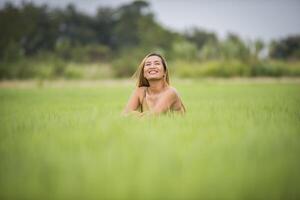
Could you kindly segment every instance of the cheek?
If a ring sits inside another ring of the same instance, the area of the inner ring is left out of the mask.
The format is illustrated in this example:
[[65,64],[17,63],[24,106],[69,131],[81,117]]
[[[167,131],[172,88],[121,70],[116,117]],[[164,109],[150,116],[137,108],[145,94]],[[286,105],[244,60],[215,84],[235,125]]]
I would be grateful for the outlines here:
[[144,68],[143,73],[144,77],[147,77],[147,74],[145,69]]
[[160,71],[163,75],[165,72],[165,71],[163,66],[160,66]]
[[161,69],[164,73],[165,71],[163,64],[162,66],[161,64]]

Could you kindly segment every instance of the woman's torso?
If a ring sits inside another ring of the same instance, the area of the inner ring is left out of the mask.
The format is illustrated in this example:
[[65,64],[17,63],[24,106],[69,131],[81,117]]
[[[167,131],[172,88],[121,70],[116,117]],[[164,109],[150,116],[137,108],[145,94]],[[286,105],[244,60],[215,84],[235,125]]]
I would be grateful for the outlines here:
[[[149,87],[144,87],[143,90],[143,94],[141,100],[140,111],[143,112],[149,111],[153,110],[153,109],[156,105],[158,101],[162,96],[164,94],[149,95],[148,88]],[[170,107],[167,111],[168,112],[174,111],[181,112],[185,112],[185,109],[180,99],[178,97],[173,104]]]

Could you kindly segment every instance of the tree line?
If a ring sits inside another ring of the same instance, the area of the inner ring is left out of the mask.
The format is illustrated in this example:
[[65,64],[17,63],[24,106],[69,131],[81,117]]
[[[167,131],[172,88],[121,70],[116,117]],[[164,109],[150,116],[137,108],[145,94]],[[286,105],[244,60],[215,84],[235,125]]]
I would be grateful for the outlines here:
[[[261,66],[272,65],[271,62],[265,63],[266,60],[280,60],[272,70],[277,70],[279,62],[282,75],[300,75],[299,64],[295,67],[285,67],[283,63],[299,61],[300,57],[300,35],[289,36],[266,44],[261,40],[245,41],[236,34],[230,32],[224,40],[220,40],[216,34],[199,28],[192,28],[182,33],[169,30],[157,22],[148,2],[144,1],[135,1],[115,8],[109,7],[99,7],[96,14],[92,16],[78,10],[74,5],[70,4],[64,8],[51,8],[46,5],[36,5],[30,2],[25,2],[17,6],[12,3],[8,2],[0,9],[0,78],[34,78],[38,73],[45,74],[45,68],[32,65],[40,65],[42,61],[49,64],[48,70],[51,76],[65,76],[66,63],[108,63],[113,71],[113,76],[131,76],[138,63],[144,55],[152,51],[157,51],[166,56],[169,61],[174,62],[174,66],[178,66],[182,62],[186,64],[173,71],[182,75],[194,74],[192,72],[186,73],[189,67],[183,69],[185,65],[192,65],[196,63],[217,63],[208,75],[221,74],[221,69],[233,63],[246,66],[241,75],[250,69],[249,75],[268,75]],[[199,65],[196,70],[201,75],[204,67]],[[294,68],[290,70],[284,74],[285,68]],[[263,55],[265,48],[268,53]]]

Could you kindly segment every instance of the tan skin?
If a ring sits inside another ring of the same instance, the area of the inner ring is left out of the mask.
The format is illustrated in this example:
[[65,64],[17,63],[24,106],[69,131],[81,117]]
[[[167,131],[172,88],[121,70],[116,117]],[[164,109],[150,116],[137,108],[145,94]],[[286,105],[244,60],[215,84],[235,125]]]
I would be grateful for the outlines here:
[[145,89],[148,87],[137,87],[133,92],[123,112],[124,115],[136,115],[140,116],[149,115],[157,115],[165,113],[169,110],[178,112],[179,113],[184,113],[182,106],[181,100],[175,88],[169,86],[164,78],[166,74],[163,66],[161,58],[157,56],[151,56],[146,59],[144,67],[144,76],[148,81],[150,85],[147,90],[146,101],[150,111],[142,112],[137,111],[141,104],[142,100],[144,97]]

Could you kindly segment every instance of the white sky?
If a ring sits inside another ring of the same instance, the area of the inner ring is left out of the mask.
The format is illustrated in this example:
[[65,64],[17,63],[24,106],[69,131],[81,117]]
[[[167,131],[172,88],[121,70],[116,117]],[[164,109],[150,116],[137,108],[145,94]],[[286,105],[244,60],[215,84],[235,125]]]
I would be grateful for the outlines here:
[[[289,35],[300,34],[300,0],[149,0],[151,5],[151,9],[155,14],[157,20],[168,28],[179,31],[182,31],[193,26],[205,29],[210,31],[214,31],[222,38],[229,32],[233,32],[238,34],[245,39],[252,39],[259,38],[269,42],[272,39],[278,39]],[[99,6],[109,6],[114,7],[119,6],[125,3],[131,2],[131,0],[30,0],[36,3],[41,4],[46,3],[51,6],[58,7],[64,6],[71,2],[79,9],[90,14],[94,14]],[[8,0],[11,2],[18,3],[22,2],[22,0]],[[0,5],[4,4],[5,0],[0,0]]]

